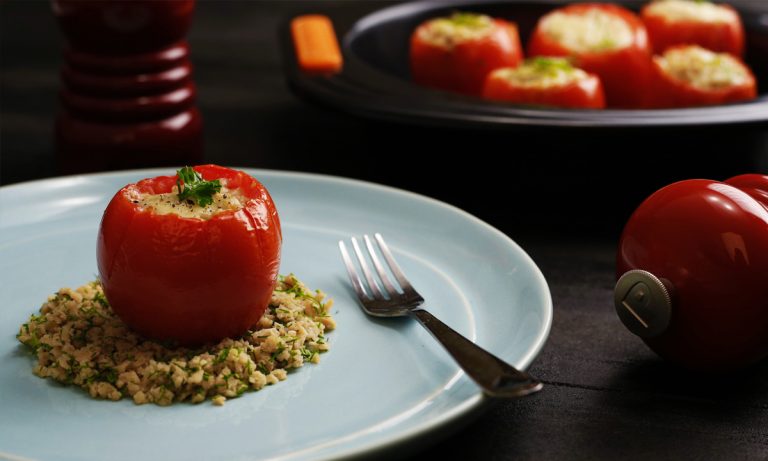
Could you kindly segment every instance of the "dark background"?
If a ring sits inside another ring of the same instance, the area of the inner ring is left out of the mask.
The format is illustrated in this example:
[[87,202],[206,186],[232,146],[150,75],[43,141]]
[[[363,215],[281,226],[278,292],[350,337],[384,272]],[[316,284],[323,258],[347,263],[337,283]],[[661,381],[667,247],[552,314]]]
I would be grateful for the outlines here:
[[[614,252],[624,222],[643,198],[672,181],[698,177],[721,179],[740,173],[765,171],[768,148],[768,129],[764,126],[615,130],[573,129],[517,129],[509,130],[449,129],[367,120],[313,106],[295,98],[286,85],[277,37],[278,27],[295,14],[321,11],[342,25],[390,3],[380,1],[200,1],[189,38],[205,129],[205,161],[226,165],[321,172],[378,182],[419,192],[457,205],[504,231],[532,255],[550,284],[555,310],[550,340],[529,370],[547,384],[543,392],[522,400],[501,403],[447,440],[425,440],[430,446],[418,455],[453,456],[474,459],[768,459],[768,364],[764,362],[743,372],[721,376],[694,375],[665,365],[623,328],[613,312]],[[61,43],[48,1],[0,1],[0,185],[57,175],[52,125],[56,112]]]

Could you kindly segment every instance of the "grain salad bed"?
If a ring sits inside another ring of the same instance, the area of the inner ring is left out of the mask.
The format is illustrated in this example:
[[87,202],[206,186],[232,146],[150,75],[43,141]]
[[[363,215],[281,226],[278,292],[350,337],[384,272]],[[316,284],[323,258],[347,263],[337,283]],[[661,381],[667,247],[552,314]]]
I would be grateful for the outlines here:
[[279,278],[267,309],[255,329],[236,339],[225,339],[214,345],[195,349],[169,347],[142,338],[131,331],[112,311],[98,282],[93,282],[75,289],[63,288],[54,295],[20,329],[17,339],[32,351],[37,361],[32,371],[38,376],[81,387],[95,398],[114,400],[130,397],[137,404],[152,403],[163,405],[186,401],[198,403],[210,398],[215,405],[222,405],[227,398],[237,397],[249,390],[257,390],[286,379],[290,369],[301,367],[305,362],[318,363],[321,353],[330,349],[324,333],[335,328],[335,322],[329,311],[332,304],[321,291],[311,291],[293,275]]

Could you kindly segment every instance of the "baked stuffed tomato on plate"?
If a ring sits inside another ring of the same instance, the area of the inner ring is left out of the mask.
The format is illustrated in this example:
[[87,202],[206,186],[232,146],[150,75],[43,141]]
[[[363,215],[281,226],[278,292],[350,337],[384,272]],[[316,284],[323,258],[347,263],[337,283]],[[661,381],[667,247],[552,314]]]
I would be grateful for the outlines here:
[[278,276],[282,238],[279,216],[268,191],[260,182],[243,172],[214,165],[180,169],[176,176],[158,176],[127,185],[117,192],[104,212],[97,239],[97,262],[100,279],[106,296],[115,313],[130,327],[145,337],[183,345],[196,345],[242,334],[257,322],[266,309]]

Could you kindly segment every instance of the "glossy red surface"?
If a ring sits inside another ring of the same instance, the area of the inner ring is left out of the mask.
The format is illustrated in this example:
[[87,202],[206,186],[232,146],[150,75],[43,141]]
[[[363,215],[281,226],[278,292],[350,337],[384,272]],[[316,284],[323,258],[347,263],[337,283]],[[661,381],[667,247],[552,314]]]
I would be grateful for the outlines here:
[[76,49],[64,49],[64,58],[69,65],[80,70],[96,74],[113,75],[113,74],[128,75],[164,71],[187,63],[189,59],[189,46],[184,40],[170,46],[139,54],[117,55],[112,53],[98,54],[87,53]]
[[143,180],[125,187],[116,194],[105,211],[98,234],[97,259],[99,274],[107,298],[116,314],[129,326],[146,337],[188,345],[195,345],[241,335],[256,323],[266,309],[278,275],[282,239],[279,217],[269,193],[261,183],[242,172],[213,165],[194,167],[207,180],[223,178],[229,188],[238,189],[249,199],[243,209],[218,213],[208,220],[181,217],[172,214],[158,215],[148,209],[140,209],[130,198],[132,193],[168,193],[176,182],[176,176],[165,176]]
[[196,94],[195,86],[191,81],[164,93],[126,97],[119,95],[107,98],[79,94],[64,87],[60,93],[63,106],[71,112],[78,113],[82,116],[96,116],[100,121],[119,120],[146,120],[154,118],[163,118],[191,108],[195,100]]
[[200,163],[202,155],[202,118],[195,107],[196,93],[189,56],[189,48],[184,38],[189,26],[194,5],[194,0],[161,0],[126,2],[118,0],[54,0],[53,9],[69,46],[64,52],[65,63],[62,68],[61,108],[56,123],[57,160],[62,173],[191,164]]
[[64,65],[61,70],[61,77],[66,86],[82,95],[97,96],[126,96],[151,95],[169,91],[187,84],[191,81],[192,68],[190,62],[184,62],[179,65],[166,70],[148,73],[132,73],[124,75],[106,75],[78,70],[69,65]]
[[676,183],[659,190],[640,205],[628,222],[620,240],[617,257],[617,277],[632,269],[644,269],[672,284],[673,307],[671,324],[663,334],[645,341],[660,356],[689,368],[703,370],[725,370],[744,366],[768,356],[768,300],[764,294],[768,273],[768,177],[759,175],[742,175],[723,182],[704,180],[689,180]]
[[670,20],[657,14],[653,14],[647,4],[641,11],[641,17],[645,25],[655,53],[660,54],[668,48],[676,45],[695,44],[714,51],[730,53],[740,57],[744,52],[745,34],[743,25],[736,10],[725,4],[720,4],[719,7],[733,11],[733,19],[729,21],[718,21]]
[[608,107],[629,108],[642,108],[646,106],[647,86],[649,81],[651,60],[651,48],[644,25],[634,13],[622,7],[611,4],[584,3],[571,5],[552,11],[568,14],[581,15],[591,10],[599,10],[621,18],[632,30],[633,39],[630,45],[621,49],[595,52],[581,52],[572,50],[544,32],[541,26],[542,18],[538,23],[532,34],[528,44],[528,56],[559,56],[572,57],[576,66],[599,76],[604,87]]
[[58,170],[65,174],[113,170],[144,168],[149,165],[165,166],[191,165],[200,163],[202,159],[203,133],[202,118],[196,107],[165,118],[153,119],[149,121],[130,121],[106,123],[81,117],[75,117],[62,108],[56,120],[55,133],[57,141],[57,154]]
[[142,53],[155,51],[180,40],[186,35],[190,25],[195,2],[191,0],[133,0],[129,1],[109,0],[53,0],[52,4],[54,13],[61,29],[71,47],[82,52],[117,55]]
[[418,84],[469,95],[481,96],[486,77],[493,70],[503,67],[514,67],[522,61],[522,48],[517,27],[514,23],[496,19],[494,23],[494,30],[490,35],[480,39],[465,40],[447,48],[424,41],[421,37],[423,29],[427,27],[426,23],[419,26],[412,34],[410,46],[410,63],[413,80]]

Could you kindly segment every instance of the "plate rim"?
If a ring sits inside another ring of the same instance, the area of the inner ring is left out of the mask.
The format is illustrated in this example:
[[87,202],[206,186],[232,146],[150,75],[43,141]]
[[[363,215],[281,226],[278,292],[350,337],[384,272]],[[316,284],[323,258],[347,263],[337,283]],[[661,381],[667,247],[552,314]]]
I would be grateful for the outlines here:
[[[268,176],[306,181],[318,181],[343,187],[360,187],[397,195],[407,199],[420,201],[430,206],[441,208],[489,231],[516,251],[533,272],[538,288],[542,290],[545,302],[542,306],[542,326],[528,352],[520,360],[517,366],[526,370],[542,350],[549,336],[553,320],[553,300],[549,285],[540,268],[525,250],[509,236],[483,220],[456,206],[431,197],[404,189],[375,182],[346,177],[320,173],[246,167],[227,166],[250,174],[260,181],[260,176]],[[471,397],[460,402],[448,411],[426,421],[421,422],[403,432],[373,439],[359,447],[352,447],[345,450],[343,443],[337,445],[331,439],[331,453],[322,454],[320,459],[352,459],[367,456],[379,456],[397,450],[406,450],[422,441],[425,447],[429,442],[423,442],[428,435],[436,436],[436,440],[461,427],[463,422],[467,424],[497,401],[486,396],[478,389]],[[6,193],[21,189],[32,188],[39,184],[62,184],[80,178],[117,178],[125,176],[149,177],[171,173],[181,167],[160,167],[77,174],[42,178],[0,186],[0,201]],[[300,450],[277,455],[274,459],[300,459],[321,448],[311,446]],[[0,455],[21,456],[16,454],[0,451]]]

